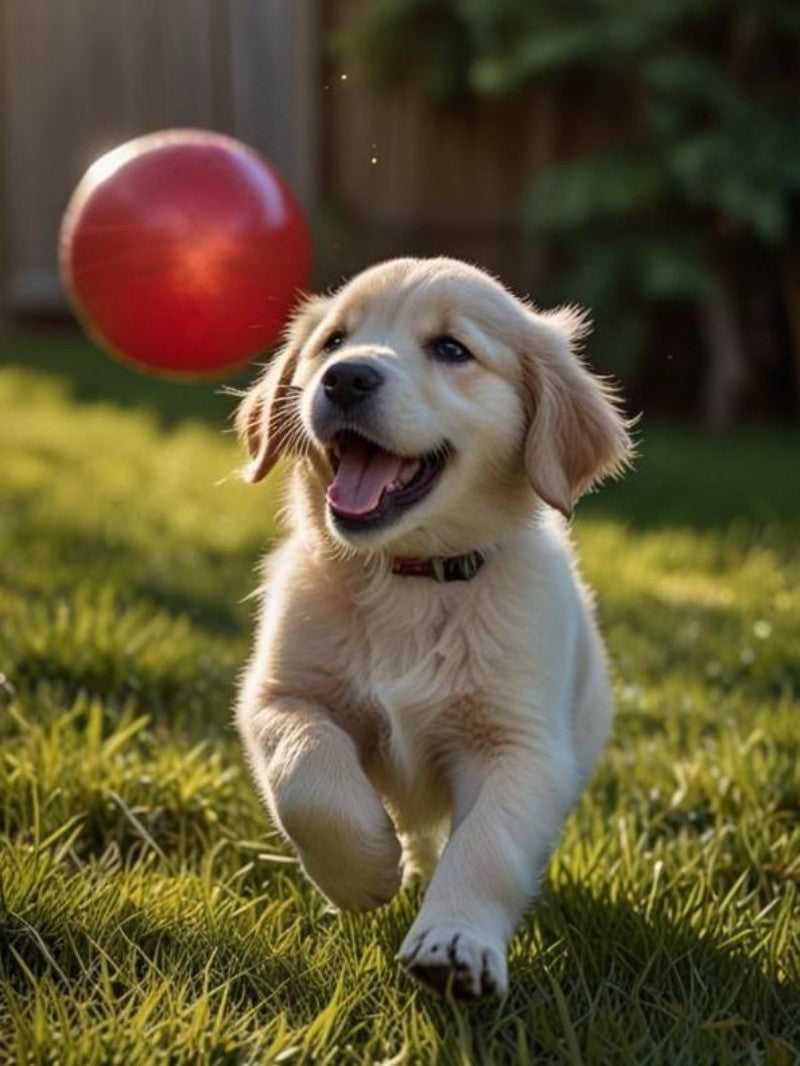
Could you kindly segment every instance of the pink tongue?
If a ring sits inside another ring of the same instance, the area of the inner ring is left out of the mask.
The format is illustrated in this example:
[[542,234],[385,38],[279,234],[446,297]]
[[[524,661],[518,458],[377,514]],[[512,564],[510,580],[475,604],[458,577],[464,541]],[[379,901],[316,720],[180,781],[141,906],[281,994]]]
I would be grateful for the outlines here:
[[385,489],[396,479],[404,462],[402,458],[386,452],[362,440],[348,440],[347,445],[343,451],[335,477],[327,491],[327,500],[336,511],[344,515],[361,516],[374,510],[378,505]]

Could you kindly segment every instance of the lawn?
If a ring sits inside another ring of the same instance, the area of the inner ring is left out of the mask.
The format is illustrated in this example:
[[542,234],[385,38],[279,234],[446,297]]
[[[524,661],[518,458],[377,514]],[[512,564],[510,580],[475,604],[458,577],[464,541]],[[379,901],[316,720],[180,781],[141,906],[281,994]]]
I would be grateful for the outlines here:
[[236,481],[237,446],[225,429],[232,402],[206,386],[176,386],[140,379],[67,333],[7,335],[0,349],[0,1062],[107,1063],[253,1062],[774,1063],[800,1062],[800,433],[748,431],[714,442],[689,431],[643,425],[637,470],[580,505],[574,528],[614,663],[619,712],[610,746],[551,863],[547,887],[512,944],[510,994],[505,1001],[470,1008],[435,1000],[399,975],[393,957],[417,902],[412,891],[368,918],[331,915],[303,878],[254,797],[229,719],[236,676],[248,651],[256,558],[275,538],[276,485],[250,489]]

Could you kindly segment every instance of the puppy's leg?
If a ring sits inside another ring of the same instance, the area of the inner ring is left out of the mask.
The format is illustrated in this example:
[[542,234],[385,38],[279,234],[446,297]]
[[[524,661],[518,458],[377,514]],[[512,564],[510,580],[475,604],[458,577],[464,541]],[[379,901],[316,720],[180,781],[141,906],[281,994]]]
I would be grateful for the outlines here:
[[306,873],[328,899],[342,909],[359,911],[374,908],[388,901],[399,888],[401,847],[392,823],[362,768],[353,739],[332,720],[323,707],[299,700],[276,698],[268,705],[254,709],[241,705],[236,719],[257,784],[277,824],[293,843]]
[[506,946],[523,911],[533,897],[568,810],[575,797],[576,775],[571,760],[561,752],[535,752],[526,749],[458,759],[453,770],[453,831],[437,867],[419,913],[401,947],[398,958],[412,976],[443,991],[449,986],[458,997],[473,998],[488,994],[503,995],[507,989]]
[[434,829],[399,834],[403,851],[402,863],[403,867],[403,885],[409,883],[416,877],[429,877],[434,869],[441,850],[444,836],[440,830]]

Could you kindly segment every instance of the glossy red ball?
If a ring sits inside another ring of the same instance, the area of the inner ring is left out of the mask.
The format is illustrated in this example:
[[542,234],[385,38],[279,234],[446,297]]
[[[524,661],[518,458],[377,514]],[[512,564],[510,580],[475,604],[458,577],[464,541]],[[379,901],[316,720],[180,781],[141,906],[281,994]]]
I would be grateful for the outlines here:
[[311,244],[306,223],[291,190],[277,172],[253,150],[227,136],[200,130],[169,130],[134,139],[102,157],[86,171],[64,214],[59,245],[62,278],[80,320],[104,348],[143,369],[175,376],[196,377],[220,373],[246,361],[274,343],[310,274]]

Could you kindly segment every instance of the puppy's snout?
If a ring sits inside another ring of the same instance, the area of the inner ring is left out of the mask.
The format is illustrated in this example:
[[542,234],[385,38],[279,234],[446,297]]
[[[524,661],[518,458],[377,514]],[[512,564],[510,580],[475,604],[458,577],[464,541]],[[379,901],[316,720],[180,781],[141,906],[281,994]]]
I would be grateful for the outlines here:
[[322,378],[323,391],[329,402],[342,410],[347,410],[377,390],[384,380],[384,375],[370,363],[353,361],[337,363],[328,368]]

